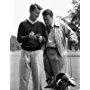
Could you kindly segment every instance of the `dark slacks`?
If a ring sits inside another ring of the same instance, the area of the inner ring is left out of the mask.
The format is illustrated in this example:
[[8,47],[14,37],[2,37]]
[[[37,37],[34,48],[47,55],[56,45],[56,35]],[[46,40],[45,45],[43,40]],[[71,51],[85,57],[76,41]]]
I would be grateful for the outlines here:
[[60,73],[61,73],[61,71],[64,65],[64,61],[60,54],[59,53],[56,48],[46,48],[44,52],[44,67],[46,75],[46,78],[51,78],[49,77],[55,76]]

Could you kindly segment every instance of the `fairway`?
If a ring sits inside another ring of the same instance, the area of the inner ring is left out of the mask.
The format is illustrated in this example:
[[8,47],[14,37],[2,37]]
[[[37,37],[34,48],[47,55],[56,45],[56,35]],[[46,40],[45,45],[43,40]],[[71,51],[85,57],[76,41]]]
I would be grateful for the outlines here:
[[[20,90],[18,89],[19,87],[19,64],[20,56],[21,52],[19,51],[15,51],[17,52],[10,52],[10,90]],[[79,90],[80,86],[80,57],[76,55],[72,55],[70,58],[70,56],[67,58],[71,60],[72,71],[72,75],[77,83],[77,86],[73,88],[72,87],[68,90]],[[46,86],[45,79],[45,72],[43,70],[43,64],[42,63],[44,62],[39,61],[40,65],[42,69],[41,68],[42,76],[41,74],[42,80],[42,84],[43,90],[52,90],[50,89],[44,89],[45,84]],[[32,84],[32,78],[30,73],[30,79],[29,88],[28,86],[29,90],[32,90],[33,85]]]

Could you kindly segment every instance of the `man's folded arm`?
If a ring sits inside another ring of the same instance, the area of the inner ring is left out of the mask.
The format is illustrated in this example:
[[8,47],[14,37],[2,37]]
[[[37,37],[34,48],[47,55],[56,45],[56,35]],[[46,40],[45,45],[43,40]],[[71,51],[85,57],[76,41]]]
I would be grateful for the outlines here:
[[29,39],[29,35],[25,35],[25,30],[23,25],[22,22],[19,26],[18,30],[17,39],[19,43],[22,43],[28,40]]

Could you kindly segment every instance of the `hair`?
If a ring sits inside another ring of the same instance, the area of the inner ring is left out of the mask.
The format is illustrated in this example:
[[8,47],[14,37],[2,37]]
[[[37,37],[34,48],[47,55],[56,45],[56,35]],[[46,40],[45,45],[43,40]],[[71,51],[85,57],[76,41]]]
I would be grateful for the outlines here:
[[31,4],[30,8],[30,12],[36,10],[34,9],[42,10],[43,9],[40,5],[36,4]]
[[44,16],[51,15],[49,16],[53,17],[53,13],[52,10],[48,9],[47,9],[43,11],[42,15]]

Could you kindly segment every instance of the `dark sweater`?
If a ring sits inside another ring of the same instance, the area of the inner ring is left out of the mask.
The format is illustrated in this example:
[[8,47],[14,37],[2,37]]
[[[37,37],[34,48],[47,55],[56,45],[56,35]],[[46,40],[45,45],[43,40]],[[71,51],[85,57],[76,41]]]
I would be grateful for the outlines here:
[[[42,22],[38,21],[36,23],[32,24],[27,20],[26,20],[22,22],[21,22],[18,29],[17,38],[18,42],[21,43],[22,50],[23,49],[27,51],[32,51],[41,49],[41,48],[44,44],[44,43],[46,40],[46,30],[44,24]],[[38,38],[34,39],[33,38],[29,38],[29,33],[33,31],[35,34],[39,34],[43,37],[43,41],[41,42],[40,43]]]

